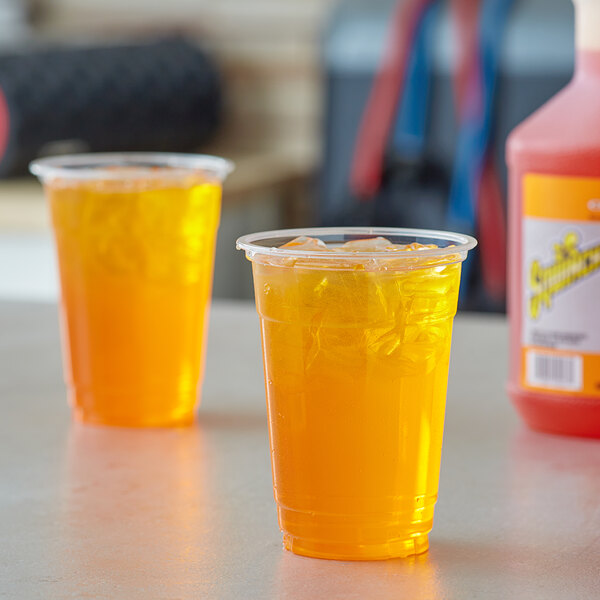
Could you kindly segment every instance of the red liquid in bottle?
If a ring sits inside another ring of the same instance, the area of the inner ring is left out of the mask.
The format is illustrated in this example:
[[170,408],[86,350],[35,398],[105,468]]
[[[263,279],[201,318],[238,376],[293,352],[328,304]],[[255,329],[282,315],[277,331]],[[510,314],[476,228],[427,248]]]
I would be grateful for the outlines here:
[[577,15],[577,51],[575,75],[567,86],[513,131],[507,144],[507,160],[509,167],[509,273],[510,367],[508,389],[513,402],[524,419],[532,429],[556,433],[600,438],[600,3],[595,0],[575,0]]

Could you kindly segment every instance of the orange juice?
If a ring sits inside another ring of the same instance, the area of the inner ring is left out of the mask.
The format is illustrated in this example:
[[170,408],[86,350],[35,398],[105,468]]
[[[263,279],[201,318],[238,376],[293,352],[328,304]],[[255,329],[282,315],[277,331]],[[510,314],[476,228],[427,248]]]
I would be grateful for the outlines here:
[[128,426],[161,426],[185,424],[192,421],[198,398],[211,289],[215,243],[220,210],[221,182],[214,177],[199,172],[175,173],[168,169],[138,173],[130,167],[115,167],[92,178],[81,179],[58,176],[44,181],[54,228],[61,280],[63,340],[65,373],[70,401],[77,419],[91,423]]
[[[257,308],[261,320],[275,496],[285,546],[296,553],[320,557],[346,559],[380,559],[417,554],[426,550],[437,496],[452,325],[457,306],[461,259],[458,254],[409,258],[383,250],[381,258],[360,258],[360,254],[318,252],[313,242],[313,257],[252,256]],[[287,248],[310,248],[293,242]]]

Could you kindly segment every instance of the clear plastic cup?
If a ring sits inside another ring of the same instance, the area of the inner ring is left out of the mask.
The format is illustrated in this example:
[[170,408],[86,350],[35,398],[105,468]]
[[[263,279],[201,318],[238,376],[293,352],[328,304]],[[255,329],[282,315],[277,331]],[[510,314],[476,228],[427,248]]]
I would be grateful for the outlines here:
[[[256,233],[239,238],[237,245],[252,263],[256,302],[261,325],[275,499],[285,547],[301,555],[335,559],[382,559],[417,554],[427,550],[438,486],[452,326],[457,306],[461,263],[477,242],[469,236],[446,232],[376,228],[317,228]],[[300,235],[322,239],[330,250],[348,241],[381,236],[395,244],[419,243],[438,247],[390,252],[356,247],[353,252],[327,251],[323,248],[280,247]]]
[[55,237],[61,281],[61,312],[65,378],[75,418],[88,423],[128,426],[168,426],[192,422],[201,383],[216,237],[219,220],[222,182],[233,166],[225,159],[210,156],[156,153],[111,153],[61,156],[34,161],[29,168],[42,181],[49,204]]

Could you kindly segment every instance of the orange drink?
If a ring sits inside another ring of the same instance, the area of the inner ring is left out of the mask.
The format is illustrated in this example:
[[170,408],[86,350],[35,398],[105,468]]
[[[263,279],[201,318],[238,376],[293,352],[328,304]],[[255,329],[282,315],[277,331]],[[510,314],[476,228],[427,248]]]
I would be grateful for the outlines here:
[[476,242],[467,236],[440,232],[349,228],[257,233],[237,240],[252,262],[257,307],[261,324],[275,498],[285,547],[301,555],[340,559],[379,559],[412,555],[426,550],[437,496],[452,325],[457,306],[461,263]]
[[223,159],[189,155],[149,154],[93,154],[43,159],[32,164],[31,170],[42,179],[48,200],[55,236],[61,283],[61,309],[65,375],[69,397],[76,419],[89,423],[129,426],[164,426],[186,424],[193,420],[203,368],[203,352],[211,290],[214,252],[220,210],[221,182],[231,166]]

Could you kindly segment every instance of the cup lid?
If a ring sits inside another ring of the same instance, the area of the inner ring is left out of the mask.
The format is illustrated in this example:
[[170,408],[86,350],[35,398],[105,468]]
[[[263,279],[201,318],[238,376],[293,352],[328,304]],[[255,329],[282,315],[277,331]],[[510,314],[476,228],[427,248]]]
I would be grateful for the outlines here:
[[319,264],[340,263],[341,253],[289,248],[281,248],[281,246],[297,237],[304,236],[318,238],[332,248],[352,240],[379,237],[383,237],[395,244],[407,245],[416,242],[426,245],[436,244],[437,248],[424,248],[406,252],[354,251],[342,254],[344,262],[360,262],[369,259],[402,261],[403,258],[409,259],[412,264],[419,258],[428,259],[448,257],[451,262],[461,261],[465,259],[468,252],[477,245],[477,239],[465,234],[436,230],[375,227],[334,227],[324,228],[286,229],[253,233],[240,237],[236,242],[236,248],[245,251],[247,257],[251,260],[259,256],[286,258],[318,259]]
[[[62,155],[35,160],[28,165],[30,172],[43,180],[53,178],[84,180],[162,179],[166,177],[178,177],[194,172],[202,172],[212,176],[221,181],[235,168],[233,162],[216,156],[197,154],[142,152],[122,153],[89,153]],[[114,167],[126,167],[125,170]]]

